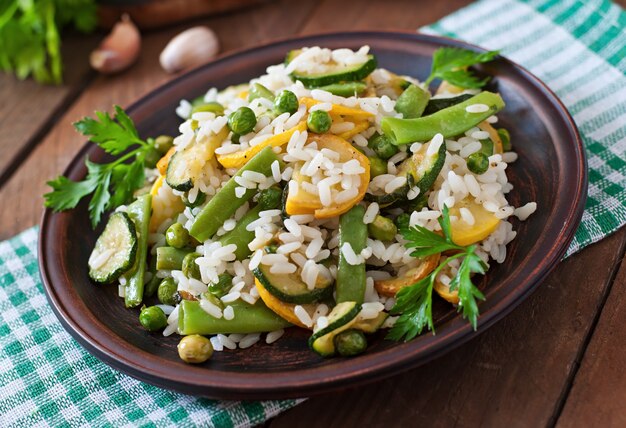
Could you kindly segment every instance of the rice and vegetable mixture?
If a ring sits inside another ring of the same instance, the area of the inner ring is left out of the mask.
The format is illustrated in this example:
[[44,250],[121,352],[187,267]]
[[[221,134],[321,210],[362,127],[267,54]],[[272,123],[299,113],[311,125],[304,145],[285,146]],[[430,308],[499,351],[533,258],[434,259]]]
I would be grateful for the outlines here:
[[[534,202],[515,208],[505,198],[513,189],[506,175],[507,164],[516,161],[507,130],[499,127],[496,113],[505,106],[499,94],[480,90],[484,83],[466,67],[491,60],[496,55],[443,48],[435,53],[432,74],[424,82],[377,67],[376,57],[364,46],[357,50],[313,47],[288,52],[285,63],[267,67],[267,73],[249,82],[220,90],[212,88],[194,101],[182,100],[176,112],[183,120],[176,138],[159,137],[152,142],[164,156],[145,175],[150,187],[132,203],[117,207],[89,260],[91,278],[102,283],[119,283],[119,294],[129,306],[138,306],[153,293],[160,304],[143,308],[139,320],[148,330],[187,336],[179,344],[180,357],[189,362],[204,362],[213,352],[275,342],[290,325],[312,330],[309,346],[322,356],[355,355],[366,350],[367,335],[389,327],[388,339],[409,340],[426,329],[433,330],[432,303],[435,293],[452,304],[476,327],[481,292],[470,279],[506,259],[506,245],[517,236],[508,218],[524,220],[537,209]],[[443,80],[433,95],[427,89],[434,77]],[[145,272],[139,279],[138,266]]]

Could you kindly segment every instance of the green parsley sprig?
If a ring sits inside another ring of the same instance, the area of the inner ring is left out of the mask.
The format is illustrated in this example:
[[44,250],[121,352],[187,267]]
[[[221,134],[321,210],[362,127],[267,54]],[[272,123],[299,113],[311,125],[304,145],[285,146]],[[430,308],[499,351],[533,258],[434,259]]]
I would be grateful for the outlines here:
[[499,51],[491,51],[480,53],[468,50],[457,48],[444,47],[436,50],[433,55],[433,60],[431,72],[425,83],[427,85],[437,77],[459,87],[471,89],[476,89],[480,88],[486,84],[489,78],[480,79],[467,68],[475,64],[488,62],[494,59],[499,53]]
[[19,79],[24,79],[31,75],[40,83],[49,83],[60,84],[62,79],[62,63],[60,51],[60,29],[70,24],[82,32],[89,32],[95,28],[97,21],[95,0],[5,0],[0,3],[0,71],[10,72],[15,74]]
[[455,244],[452,240],[449,212],[448,208],[444,206],[439,222],[444,236],[442,236],[423,227],[417,226],[399,231],[407,242],[405,246],[415,250],[410,254],[414,257],[426,257],[446,251],[452,251],[456,253],[448,257],[426,277],[414,284],[399,291],[396,297],[396,302],[390,313],[401,315],[387,335],[387,339],[408,341],[420,334],[426,328],[434,332],[434,325],[432,315],[432,295],[435,281],[438,275],[447,264],[456,259],[462,259],[457,274],[450,282],[450,291],[458,291],[459,302],[458,309],[476,330],[479,311],[476,299],[484,300],[483,294],[472,282],[471,277],[473,273],[484,274],[486,270],[486,265],[476,253],[476,245],[462,246]]
[[73,124],[80,133],[87,136],[106,152],[114,156],[122,155],[110,163],[98,164],[86,159],[86,164],[88,172],[84,180],[76,182],[62,176],[48,182],[53,191],[44,195],[45,205],[56,211],[61,211],[73,208],[85,197],[93,193],[89,205],[89,210],[91,222],[94,228],[100,222],[103,212],[128,202],[132,198],[134,191],[142,187],[145,179],[144,170],[146,154],[153,150],[151,145],[139,138],[138,133],[133,122],[121,107],[115,105],[115,115],[112,119],[107,112],[96,112],[97,119],[87,117]]

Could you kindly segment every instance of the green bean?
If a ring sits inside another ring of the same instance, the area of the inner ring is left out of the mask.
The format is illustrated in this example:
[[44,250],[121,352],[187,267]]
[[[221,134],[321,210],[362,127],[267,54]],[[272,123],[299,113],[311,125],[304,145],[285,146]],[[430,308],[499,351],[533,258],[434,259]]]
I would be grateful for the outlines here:
[[345,82],[332,84],[324,86],[317,88],[331,93],[338,96],[347,97],[354,96],[358,95],[362,93],[366,90],[367,86],[364,82],[357,81],[353,82]]
[[[364,299],[366,283],[365,268],[365,263],[354,265],[349,264],[345,258],[341,250],[339,256],[338,268],[336,282],[336,299],[337,303],[348,301],[354,301],[358,303],[362,303]],[[365,209],[360,205],[356,205],[352,209],[340,216],[339,233],[339,247],[342,248],[344,244],[349,244],[357,255],[365,248],[367,241],[367,227],[363,220]]]
[[248,94],[248,103],[258,98],[264,98],[269,100],[273,102],[275,98],[274,93],[260,83],[254,83],[250,88]]
[[229,115],[228,122],[228,126],[231,131],[236,134],[243,135],[250,133],[254,128],[257,122],[256,116],[253,110],[248,107],[241,107]]
[[158,300],[162,303],[168,305],[174,306],[180,302],[180,297],[177,291],[177,285],[172,277],[167,277],[162,280],[159,285],[157,293]]
[[398,152],[398,148],[394,145],[391,138],[383,134],[379,134],[375,133],[368,141],[368,147],[372,149],[380,159],[386,160],[390,158]]
[[348,329],[336,335],[333,339],[336,351],[342,356],[346,357],[353,356],[363,353],[367,347],[367,340],[363,332],[355,329]]
[[377,215],[372,223],[368,224],[368,232],[370,236],[374,239],[385,241],[389,241],[394,239],[397,233],[397,227],[391,219],[384,217],[380,215]]
[[416,85],[412,84],[397,98],[395,109],[398,112],[403,114],[403,118],[418,118],[422,115],[430,98],[430,93]]
[[274,109],[278,114],[287,113],[293,114],[297,111],[299,106],[297,97],[292,91],[286,90],[282,90],[276,97],[274,101]]
[[223,318],[216,318],[210,315],[201,308],[199,301],[195,301],[183,300],[179,307],[179,322],[178,327],[182,335],[197,334],[203,335],[214,334],[222,334],[239,333],[243,334],[272,331],[287,327],[291,325],[268,308],[260,301],[253,305],[240,301],[236,301],[229,304],[234,310],[234,318],[230,320]]
[[214,113],[217,115],[223,115],[224,111],[224,107],[220,103],[213,101],[207,102],[193,106],[191,112],[192,115],[199,112],[209,112]]
[[248,244],[254,239],[255,235],[254,231],[247,231],[246,226],[259,218],[259,213],[264,210],[260,204],[259,204],[246,213],[237,223],[234,229],[224,234],[219,240],[223,247],[230,244],[235,244],[237,248],[234,253],[237,259],[241,261],[248,257],[253,252],[248,248]]
[[370,163],[370,177],[373,178],[380,175],[388,173],[388,166],[386,161],[376,156],[368,156]]
[[178,223],[175,223],[168,227],[165,233],[166,243],[170,246],[175,248],[180,249],[188,245],[189,239],[189,234],[182,224]]
[[186,255],[183,260],[182,265],[182,273],[188,278],[193,278],[199,280],[201,279],[200,268],[195,260],[201,256],[198,252],[193,252]]
[[332,123],[332,119],[329,113],[325,111],[321,110],[315,110],[308,115],[307,122],[307,126],[310,131],[316,133],[323,133],[328,131],[331,127]]
[[[504,106],[504,102],[499,94],[484,91],[463,102],[441,110],[431,115],[413,119],[403,119],[388,117],[383,118],[381,124],[384,134],[391,137],[394,144],[405,144],[417,141],[427,141],[433,138],[438,133],[442,134],[444,138],[453,137],[461,134],[501,110]],[[487,106],[486,111],[474,113],[467,112],[466,107],[481,104]]]
[[481,175],[487,171],[489,166],[489,162],[488,158],[483,152],[477,152],[470,155],[467,159],[467,166],[469,170],[475,174]]
[[195,334],[183,337],[177,346],[177,350],[180,358],[187,363],[202,363],[210,359],[213,354],[213,347],[209,339],[203,336]]
[[150,193],[140,197],[134,202],[127,207],[127,213],[131,218],[135,224],[138,237],[138,244],[135,263],[132,269],[128,273],[124,275],[127,279],[125,287],[125,303],[126,307],[135,307],[141,304],[143,299],[144,287],[144,277],[146,269],[147,250],[148,242],[148,229],[151,213],[151,203],[152,199]]
[[162,309],[157,306],[143,307],[139,316],[139,320],[141,324],[146,330],[151,331],[155,331],[159,330],[163,328],[167,325],[167,318],[164,313]]
[[152,276],[150,280],[145,284],[144,289],[144,297],[150,297],[156,293],[161,279],[156,276],[156,257],[151,257],[150,260],[149,272],[150,272]]
[[186,255],[193,251],[190,249],[179,249],[171,247],[158,247],[156,254],[156,270],[181,270],[183,261]]
[[278,159],[271,147],[266,147],[257,154],[232,177],[211,199],[197,216],[190,231],[191,236],[202,242],[212,237],[226,220],[231,217],[240,206],[253,197],[257,190],[255,189],[247,189],[241,197],[237,197],[235,190],[240,185],[235,182],[235,177],[240,176],[245,171],[253,171],[261,173],[267,176],[271,176],[271,164]]

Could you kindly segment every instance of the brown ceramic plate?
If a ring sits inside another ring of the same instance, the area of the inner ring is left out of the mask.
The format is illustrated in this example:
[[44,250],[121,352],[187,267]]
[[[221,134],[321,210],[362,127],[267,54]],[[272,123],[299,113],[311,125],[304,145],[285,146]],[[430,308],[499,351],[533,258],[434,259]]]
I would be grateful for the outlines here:
[[[536,200],[539,209],[526,223],[513,222],[519,237],[509,246],[506,262],[491,269],[484,280],[486,301],[480,304],[479,332],[474,332],[450,305],[438,301],[434,308],[437,335],[425,334],[407,343],[397,343],[383,340],[383,333],[373,339],[365,354],[352,359],[338,358],[323,359],[307,349],[308,332],[293,327],[274,345],[259,343],[247,350],[219,352],[207,363],[193,367],[179,360],[176,350],[177,338],[148,333],[138,324],[138,310],[127,310],[117,295],[117,287],[96,287],[87,277],[87,259],[99,231],[93,231],[89,225],[86,202],[71,211],[55,214],[47,210],[42,219],[39,245],[40,269],[50,304],[66,329],[91,353],[114,368],[149,383],[187,393],[226,399],[260,399],[300,397],[373,381],[422,364],[476,336],[507,314],[534,290],[563,256],[582,216],[587,184],[585,154],[573,121],[557,97],[540,81],[524,69],[503,58],[482,67],[483,72],[495,77],[492,84],[502,95],[508,106],[500,115],[500,124],[510,130],[519,161],[511,165],[508,174],[516,189],[508,197],[513,206]],[[311,36],[279,42],[223,57],[170,82],[137,102],[128,109],[141,135],[175,134],[180,121],[173,112],[181,98],[190,99],[204,93],[207,89],[241,83],[261,74],[268,65],[281,62],[288,50],[313,45],[357,48],[364,44],[370,45],[381,66],[398,73],[424,78],[429,73],[432,51],[444,45],[479,50],[461,42],[420,34],[359,32]],[[64,173],[72,179],[80,179],[85,176],[84,158],[102,161],[104,154],[93,144],[87,144],[77,155]]]

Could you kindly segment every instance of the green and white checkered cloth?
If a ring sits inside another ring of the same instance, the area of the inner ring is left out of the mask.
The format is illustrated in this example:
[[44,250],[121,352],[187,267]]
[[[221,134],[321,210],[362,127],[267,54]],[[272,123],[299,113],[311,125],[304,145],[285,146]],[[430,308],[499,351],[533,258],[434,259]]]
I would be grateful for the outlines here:
[[[254,402],[231,402],[210,400],[183,395],[154,387],[117,372],[87,353],[66,333],[48,306],[39,277],[36,256],[37,229],[33,228],[0,245],[0,426],[30,427],[35,426],[196,426],[245,427],[257,424],[297,404],[297,400]],[[501,49],[505,55],[525,66],[545,81],[559,95],[574,117],[583,137],[588,152],[590,175],[589,198],[582,222],[568,255],[606,236],[626,223],[626,16],[622,10],[608,1],[545,0],[535,1],[501,0],[481,0],[423,30],[466,40],[491,49]]]
[[581,224],[567,252],[568,256],[614,232],[626,223],[626,12],[609,0],[481,0],[419,31],[465,40],[492,50],[500,49],[504,55],[524,66],[545,82],[560,98],[567,107],[578,127],[588,155],[589,177],[588,198]]

